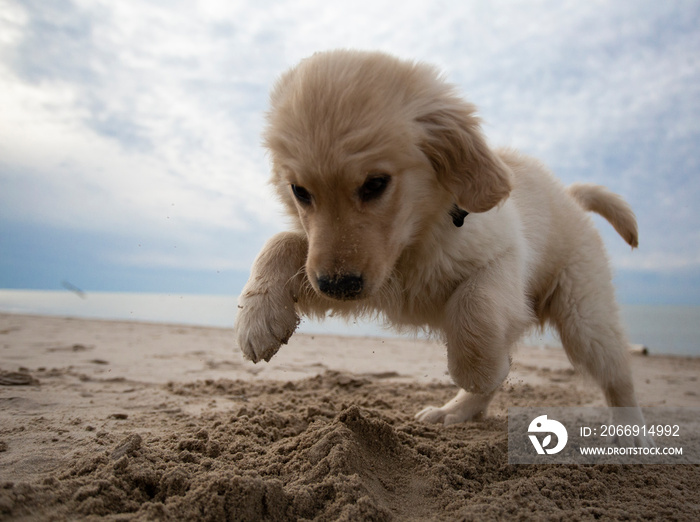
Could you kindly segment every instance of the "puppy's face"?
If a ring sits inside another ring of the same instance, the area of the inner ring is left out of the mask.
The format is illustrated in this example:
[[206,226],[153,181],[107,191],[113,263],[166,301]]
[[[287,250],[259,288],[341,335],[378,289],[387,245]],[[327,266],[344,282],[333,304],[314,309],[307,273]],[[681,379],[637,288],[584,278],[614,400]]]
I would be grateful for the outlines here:
[[420,229],[420,224],[434,206],[432,197],[439,189],[428,163],[422,154],[392,147],[379,147],[374,150],[349,155],[345,161],[314,168],[304,165],[297,168],[282,168],[279,176],[278,187],[293,210],[308,238],[309,248],[306,266],[307,277],[316,291],[334,299],[349,300],[373,295],[389,276],[396,261],[405,247],[413,242]]
[[333,299],[350,300],[373,296],[390,276],[401,254],[433,226],[450,226],[449,209],[456,203],[471,212],[487,211],[508,195],[511,175],[483,143],[471,106],[456,98],[432,68],[403,62],[382,54],[339,51],[314,55],[284,75],[273,90],[265,140],[273,161],[273,185],[309,241],[306,274],[315,291]]

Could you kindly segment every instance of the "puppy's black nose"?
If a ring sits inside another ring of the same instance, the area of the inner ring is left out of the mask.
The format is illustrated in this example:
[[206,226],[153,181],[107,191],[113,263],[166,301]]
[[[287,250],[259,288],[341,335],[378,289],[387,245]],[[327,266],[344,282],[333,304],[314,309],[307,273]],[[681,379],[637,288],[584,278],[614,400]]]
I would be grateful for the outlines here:
[[328,276],[324,275],[317,278],[318,285],[321,292],[330,297],[341,300],[349,300],[357,298],[361,294],[363,287],[363,280],[362,276],[350,275],[340,275]]

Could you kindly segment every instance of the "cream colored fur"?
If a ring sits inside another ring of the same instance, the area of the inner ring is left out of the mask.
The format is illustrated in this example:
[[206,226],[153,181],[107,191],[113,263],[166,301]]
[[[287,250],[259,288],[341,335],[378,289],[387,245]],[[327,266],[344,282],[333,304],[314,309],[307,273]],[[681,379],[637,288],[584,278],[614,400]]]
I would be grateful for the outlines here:
[[[294,223],[291,230],[270,238],[254,264],[251,276],[240,298],[235,334],[245,356],[253,361],[269,360],[295,331],[300,315],[323,317],[329,312],[347,316],[376,315],[398,328],[418,328],[440,334],[447,344],[449,372],[461,390],[453,400],[441,407],[427,407],[416,415],[420,421],[453,424],[481,415],[510,370],[510,351],[518,339],[533,325],[551,323],[558,331],[571,362],[598,381],[610,406],[630,408],[630,419],[640,421],[627,356],[627,340],[620,322],[605,247],[585,210],[595,211],[607,219],[633,248],[638,245],[635,215],[620,197],[599,186],[578,184],[565,189],[539,162],[509,150],[491,150],[483,137],[474,106],[462,100],[431,66],[398,60],[380,53],[336,51],[314,55],[283,75],[273,89],[265,139],[273,162],[272,182]],[[455,204],[469,212],[462,227],[455,227],[449,213]],[[633,442],[644,446],[651,442],[640,438]]]

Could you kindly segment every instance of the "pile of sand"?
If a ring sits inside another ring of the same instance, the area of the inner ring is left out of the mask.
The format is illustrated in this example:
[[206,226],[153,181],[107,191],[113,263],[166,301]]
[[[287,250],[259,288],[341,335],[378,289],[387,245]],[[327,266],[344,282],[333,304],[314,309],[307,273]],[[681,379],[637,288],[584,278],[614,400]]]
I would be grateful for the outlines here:
[[[359,374],[322,369],[316,376],[290,380],[208,378],[162,382],[134,381],[106,370],[109,360],[95,357],[94,350],[74,350],[63,368],[42,367],[40,354],[57,347],[18,333],[30,323],[19,323],[10,316],[1,316],[0,333],[0,368],[20,382],[0,384],[0,518],[70,520],[103,517],[114,520],[461,520],[510,519],[514,518],[591,519],[599,518],[696,520],[700,511],[700,468],[688,465],[628,466],[516,466],[507,464],[506,408],[510,406],[555,405],[586,405],[598,402],[598,392],[568,370],[521,365],[496,399],[490,418],[447,428],[414,422],[413,414],[426,404],[441,404],[453,396],[456,388],[445,382],[422,382],[389,371]],[[697,386],[698,361],[686,358],[679,362],[688,372],[673,377],[687,380],[686,392]],[[40,319],[55,322],[56,338],[61,338],[58,319]],[[146,325],[140,330],[146,339],[154,326]],[[207,349],[200,334],[196,350]],[[91,324],[72,321],[73,328]],[[11,366],[24,356],[23,366]],[[697,397],[683,393],[692,402]]]

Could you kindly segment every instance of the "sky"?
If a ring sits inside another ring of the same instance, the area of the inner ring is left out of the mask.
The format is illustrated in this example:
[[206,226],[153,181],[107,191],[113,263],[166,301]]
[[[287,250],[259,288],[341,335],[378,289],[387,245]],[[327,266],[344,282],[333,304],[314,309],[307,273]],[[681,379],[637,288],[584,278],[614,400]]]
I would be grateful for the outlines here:
[[539,158],[566,184],[576,181],[600,183],[623,195],[637,212],[641,246],[633,252],[603,219],[595,219],[610,253],[620,300],[628,304],[700,304],[700,2],[647,0],[413,1],[355,0],[351,2],[297,1],[58,0],[0,1],[0,288],[61,289],[63,281],[87,291],[237,294],[243,285],[253,260],[266,239],[288,225],[268,182],[269,162],[260,140],[270,87],[282,72],[313,52],[337,48],[381,50],[403,58],[434,63],[479,110],[490,144],[512,147]]

